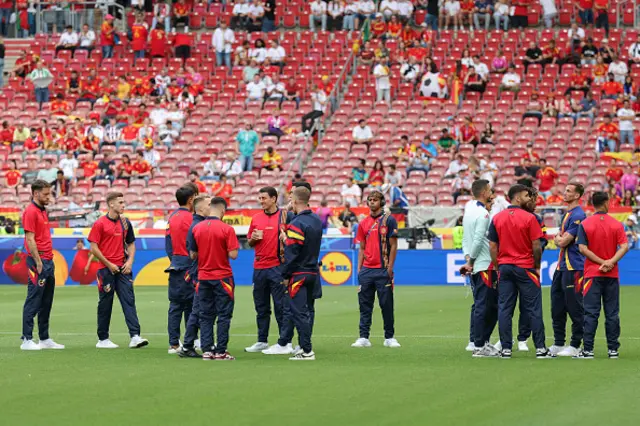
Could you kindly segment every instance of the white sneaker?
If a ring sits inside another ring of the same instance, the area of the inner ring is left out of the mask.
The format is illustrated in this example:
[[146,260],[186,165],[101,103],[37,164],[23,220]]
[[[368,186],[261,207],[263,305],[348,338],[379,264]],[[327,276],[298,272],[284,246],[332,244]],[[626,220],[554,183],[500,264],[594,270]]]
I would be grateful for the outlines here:
[[96,345],[96,348],[103,349],[114,349],[119,348],[119,346],[108,339],[104,340],[100,340]]
[[181,345],[178,345],[174,346],[170,346],[168,349],[168,354],[174,355],[181,351],[182,347]]
[[350,346],[352,347],[361,348],[366,347],[370,347],[372,346],[370,341],[366,338],[359,338]]
[[41,350],[42,348],[32,340],[23,340],[23,342],[20,347],[21,350],[26,350],[30,351]]
[[306,353],[302,350],[300,350],[292,357],[289,358],[289,360],[298,361],[314,361],[315,359],[315,353],[312,351],[308,353]]
[[194,341],[194,345],[195,349],[201,350],[201,346],[200,339],[197,339]]
[[469,352],[473,352],[475,350],[475,346],[474,342],[469,342],[465,349],[465,351]]
[[383,345],[386,347],[393,348],[397,348],[401,347],[401,346],[398,341],[394,338],[389,338],[391,339],[385,339]]
[[268,355],[289,355],[295,353],[291,343],[286,345],[287,346],[282,346],[278,344],[276,344],[266,349],[262,350],[262,353]]
[[498,341],[493,345],[496,350],[498,351],[502,351],[502,345],[500,340]]
[[268,343],[264,342],[257,342],[252,345],[252,346],[244,348],[245,352],[254,353],[262,352],[264,350],[268,349],[269,347]]
[[564,347],[553,345],[549,348],[550,352],[555,355],[565,357],[573,357],[578,355],[579,351],[579,349],[577,349],[569,345],[569,346]]
[[518,341],[518,351],[528,352],[529,350],[529,348],[526,341]]
[[296,345],[296,346],[292,348],[292,353],[294,353],[294,354],[301,350],[301,349],[300,345]]
[[42,341],[41,342],[40,340],[39,345],[41,349],[51,349],[58,350],[65,349],[65,346],[57,343],[51,339],[47,339]]
[[147,339],[144,339],[139,336],[140,335],[136,335],[131,338],[131,340],[129,346],[129,348],[141,348],[148,345],[149,343]]

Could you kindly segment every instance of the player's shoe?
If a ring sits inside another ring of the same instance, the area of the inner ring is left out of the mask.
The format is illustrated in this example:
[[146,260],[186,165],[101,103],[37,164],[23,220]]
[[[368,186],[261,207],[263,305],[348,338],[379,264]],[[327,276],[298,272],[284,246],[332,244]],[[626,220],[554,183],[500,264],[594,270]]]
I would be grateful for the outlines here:
[[315,353],[312,351],[308,353],[307,353],[302,350],[300,350],[296,352],[294,356],[290,357],[289,360],[296,361],[315,361]]
[[527,352],[529,351],[529,348],[526,341],[518,341],[518,351]]
[[273,345],[270,347],[266,349],[262,350],[262,353],[268,355],[289,355],[294,353],[294,350],[291,343],[290,343],[285,346],[282,346],[278,344]]
[[[557,352],[557,356],[562,357],[574,357],[578,355],[579,353],[579,349],[572,346],[565,346],[561,351]],[[553,346],[552,347],[548,349],[553,352]]]
[[546,348],[540,348],[536,349],[536,359],[547,359],[554,358],[557,356],[554,354],[552,354],[550,350]]
[[[496,350],[500,352],[501,350],[502,352],[502,345],[500,340],[499,340],[493,345]],[[475,349],[475,346],[474,347]]]
[[594,352],[592,351],[587,351],[583,349],[577,355],[572,358],[577,359],[594,359]]
[[168,348],[168,354],[177,354],[181,349],[181,345],[173,345]]
[[486,345],[481,348],[475,348],[474,346],[474,350],[472,356],[474,358],[493,357],[497,357],[499,356],[499,352],[492,346],[488,344],[484,344]]
[[608,355],[609,359],[618,359],[619,357],[619,352],[616,350],[608,350]]
[[182,347],[177,353],[180,358],[202,358],[202,357],[199,353],[194,350],[196,349],[190,349]]
[[51,349],[58,350],[65,349],[65,346],[57,343],[51,339],[47,339],[45,340],[41,340],[39,343],[40,348],[43,349]]
[[359,338],[350,346],[352,347],[359,348],[370,347],[372,346],[370,341],[366,338]]
[[499,351],[499,356],[500,358],[509,359],[512,357],[512,350],[510,349],[503,349]]
[[294,354],[301,350],[301,349],[300,345],[295,345],[297,346],[293,347],[292,352]]
[[398,341],[394,338],[389,338],[391,339],[385,339],[383,345],[386,347],[393,348],[397,348],[401,347],[401,346]]
[[264,350],[268,349],[269,347],[268,343],[264,342],[256,342],[251,346],[244,349],[245,352],[254,353],[262,352]]
[[101,349],[115,349],[119,347],[119,346],[108,339],[104,339],[106,340],[101,340],[96,344],[96,348]]
[[214,356],[214,360],[223,361],[228,361],[235,360],[235,357],[234,357],[230,354],[227,352],[223,352],[225,353],[216,353]]
[[474,342],[470,341],[467,346],[466,345],[465,351],[469,352],[473,352],[476,348]]
[[556,355],[565,349],[567,347],[561,346],[559,346],[555,344],[548,348],[548,349],[552,354]]
[[147,339],[144,339],[139,336],[140,335],[136,335],[131,338],[131,340],[129,344],[129,348],[141,348],[148,345],[149,343]]
[[21,350],[30,351],[41,350],[42,348],[36,343],[32,340],[23,340],[23,342],[20,347]]
[[195,349],[196,349],[200,350],[201,348],[200,339],[197,339],[194,341],[194,345]]
[[206,361],[210,360],[214,360],[215,358],[215,354],[212,352],[204,352],[202,355],[202,359]]

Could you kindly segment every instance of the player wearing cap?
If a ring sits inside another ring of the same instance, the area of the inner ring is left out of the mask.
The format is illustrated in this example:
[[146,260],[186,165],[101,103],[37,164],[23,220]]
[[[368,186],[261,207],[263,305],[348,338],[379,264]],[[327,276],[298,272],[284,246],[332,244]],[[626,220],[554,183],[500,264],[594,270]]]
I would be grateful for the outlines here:
[[95,347],[102,349],[111,349],[119,347],[109,339],[109,329],[111,318],[114,294],[117,293],[131,338],[129,348],[140,348],[148,345],[148,341],[140,337],[140,327],[135,304],[135,298],[133,286],[132,269],[135,253],[135,235],[130,221],[124,217],[125,203],[123,194],[118,192],[107,193],[106,199],[108,213],[97,220],[92,227],[88,239],[91,244],[91,254],[105,266],[97,272],[97,277],[99,294],[98,311],[98,323],[97,332],[99,341]]
[[618,358],[620,328],[619,311],[619,278],[618,263],[628,251],[628,244],[623,226],[619,221],[607,214],[609,209],[609,196],[604,192],[595,192],[592,197],[592,203],[596,213],[585,220],[579,226],[577,240],[580,252],[585,256],[583,296],[584,308],[584,337],[583,350],[575,357],[586,359],[594,358],[594,342],[602,303],[604,308],[606,334],[609,358]]
[[385,200],[383,194],[378,191],[372,191],[368,196],[367,201],[370,211],[370,215],[359,223],[355,242],[360,244],[358,255],[358,294],[360,317],[359,332],[360,336],[351,347],[370,347],[371,343],[369,339],[372,315],[376,293],[382,313],[384,328],[384,346],[396,348],[401,346],[394,337],[393,269],[397,252],[397,222],[391,215],[384,213]]
[[[199,315],[201,338],[201,345],[203,349],[202,360],[234,360],[227,350],[230,324],[234,308],[234,294],[235,286],[231,266],[228,259],[236,259],[238,255],[239,244],[233,227],[222,222],[227,206],[226,201],[220,197],[214,197],[210,203],[211,215],[194,227],[188,241],[191,258],[198,260],[198,294],[200,307]],[[214,338],[213,327],[217,316],[217,344],[214,349]]]
[[[554,239],[555,244],[560,248],[559,257],[551,288],[551,310],[554,335],[554,345],[549,348],[552,353],[557,353],[558,356],[574,356],[578,355],[583,336],[584,322],[584,314],[582,288],[583,282],[584,255],[582,255],[576,242],[579,226],[587,218],[579,203],[584,191],[584,187],[578,183],[571,182],[565,187],[564,198],[568,205],[559,230]],[[567,313],[570,317],[572,322],[572,330],[570,346],[564,347],[566,332]]]
[[191,262],[186,244],[187,240],[187,235],[193,220],[193,202],[196,194],[191,186],[182,186],[176,190],[175,196],[179,206],[169,217],[166,229],[165,242],[165,250],[170,261],[170,266],[164,271],[169,273],[168,284],[168,291],[169,305],[168,316],[169,354],[176,354],[180,348],[180,333],[182,318],[186,324],[192,310],[194,287],[186,279]]
[[[26,207],[22,217],[22,222],[25,233],[25,245],[27,253],[28,282],[27,295],[23,309],[22,343],[20,347],[23,350],[64,349],[64,345],[58,344],[49,337],[49,325],[50,315],[53,303],[55,287],[55,267],[53,261],[53,254],[49,220],[46,208],[50,201],[51,191],[51,185],[43,180],[36,180],[31,184],[32,199]],[[38,315],[39,344],[33,341],[34,317]]]
[[498,293],[498,307],[500,339],[502,343],[501,357],[510,359],[512,351],[512,320],[518,296],[522,298],[522,305],[532,328],[537,358],[547,358],[552,356],[545,345],[544,323],[542,317],[542,298],[539,275],[541,256],[540,238],[543,236],[541,228],[534,215],[524,210],[530,199],[528,188],[517,183],[510,188],[508,194],[511,204],[508,209],[501,212],[494,217],[489,228],[488,236],[492,261],[499,272]]

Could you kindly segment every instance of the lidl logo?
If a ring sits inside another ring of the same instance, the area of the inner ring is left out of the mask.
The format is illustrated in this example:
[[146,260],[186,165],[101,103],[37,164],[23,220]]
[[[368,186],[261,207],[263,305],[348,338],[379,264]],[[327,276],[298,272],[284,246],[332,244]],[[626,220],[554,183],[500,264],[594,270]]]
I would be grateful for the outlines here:
[[332,285],[342,285],[350,279],[352,274],[352,263],[349,257],[343,253],[337,252],[329,252],[321,259],[322,265],[320,269],[320,275],[326,282]]

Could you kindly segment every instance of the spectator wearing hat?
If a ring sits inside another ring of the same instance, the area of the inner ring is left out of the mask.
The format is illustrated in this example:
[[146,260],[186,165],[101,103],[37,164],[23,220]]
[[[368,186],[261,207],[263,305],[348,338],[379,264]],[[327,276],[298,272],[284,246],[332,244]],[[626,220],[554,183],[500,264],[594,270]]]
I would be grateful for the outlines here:
[[149,138],[144,142],[144,150],[143,157],[146,162],[154,169],[158,167],[160,160],[160,155],[158,151],[154,147],[153,139]]

